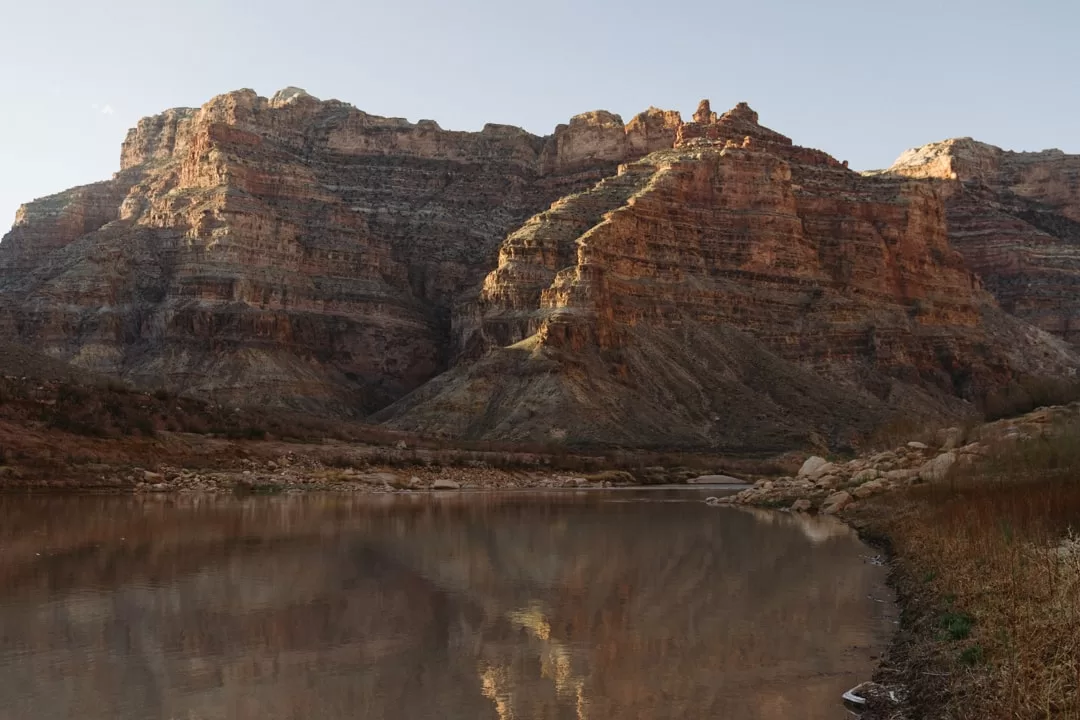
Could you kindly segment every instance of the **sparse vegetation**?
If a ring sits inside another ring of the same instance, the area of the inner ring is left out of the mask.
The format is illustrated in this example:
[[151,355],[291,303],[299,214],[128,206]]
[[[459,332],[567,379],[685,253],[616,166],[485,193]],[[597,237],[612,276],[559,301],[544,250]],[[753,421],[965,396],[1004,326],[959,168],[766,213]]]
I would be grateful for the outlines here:
[[943,482],[917,488],[889,511],[883,524],[900,564],[899,586],[905,601],[910,635],[902,647],[916,704],[954,718],[1080,718],[1080,506],[1080,424],[1070,424],[1049,436],[998,447],[990,458]]
[[987,395],[983,401],[983,411],[987,421],[1016,416],[1024,414],[1040,407],[1069,404],[1080,399],[1080,381],[1062,378],[1022,377]]
[[950,639],[955,640],[963,640],[970,636],[972,628],[975,622],[974,618],[970,614],[963,612],[949,611],[942,615],[941,624]]

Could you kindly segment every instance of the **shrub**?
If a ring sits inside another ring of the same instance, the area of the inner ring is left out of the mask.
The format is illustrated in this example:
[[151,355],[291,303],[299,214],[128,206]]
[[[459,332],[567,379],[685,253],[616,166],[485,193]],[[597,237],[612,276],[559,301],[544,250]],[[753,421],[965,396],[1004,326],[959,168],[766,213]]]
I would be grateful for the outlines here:
[[963,640],[970,636],[975,620],[970,614],[962,612],[955,612],[951,611],[945,613],[941,619],[941,625],[948,635],[951,640]]
[[969,667],[981,664],[984,660],[984,650],[980,645],[975,645],[965,649],[958,658],[960,663]]
[[1063,405],[1080,400],[1080,381],[1072,379],[1037,377],[1028,376],[1017,379],[998,389],[987,394],[982,403],[982,409],[988,421],[1018,416],[1043,406]]

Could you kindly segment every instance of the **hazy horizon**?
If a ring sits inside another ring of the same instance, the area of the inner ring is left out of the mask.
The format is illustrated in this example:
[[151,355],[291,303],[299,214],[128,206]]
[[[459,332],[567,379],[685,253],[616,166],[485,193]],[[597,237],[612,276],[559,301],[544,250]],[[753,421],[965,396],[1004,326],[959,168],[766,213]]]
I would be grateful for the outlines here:
[[808,6],[789,0],[766,0],[749,13],[734,3],[690,1],[662,8],[643,2],[521,2],[465,1],[449,6],[428,0],[408,4],[310,2],[300,13],[281,0],[264,3],[254,15],[239,3],[192,0],[180,12],[134,0],[111,0],[92,7],[66,0],[19,5],[3,0],[10,36],[0,50],[0,75],[7,97],[0,124],[0,233],[9,227],[19,204],[78,185],[106,179],[119,168],[120,143],[140,118],[177,106],[199,106],[217,94],[247,87],[267,96],[286,86],[298,86],[323,99],[337,98],[372,114],[434,120],[448,130],[478,130],[487,122],[515,125],[543,136],[577,113],[604,108],[627,119],[651,105],[691,115],[700,99],[709,98],[718,112],[745,100],[760,113],[761,122],[806,146],[820,148],[860,170],[886,167],[907,148],[965,135],[1012,150],[1058,149],[1080,154],[1074,123],[1080,104],[1071,76],[1080,59],[1080,47],[1069,38],[1080,21],[1080,8],[1060,0],[1047,0],[1019,11],[1006,2],[916,2],[879,8],[845,0]]

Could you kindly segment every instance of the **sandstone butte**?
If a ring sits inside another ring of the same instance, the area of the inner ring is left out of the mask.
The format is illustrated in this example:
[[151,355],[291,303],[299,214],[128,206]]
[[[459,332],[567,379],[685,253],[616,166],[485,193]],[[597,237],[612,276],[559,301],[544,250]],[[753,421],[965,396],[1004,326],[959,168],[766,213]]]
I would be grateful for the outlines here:
[[968,266],[980,276],[1004,310],[1076,345],[1080,340],[1080,157],[1053,150],[1038,152],[1011,152],[964,137],[927,145],[904,153],[886,173],[924,179],[935,183],[945,202],[951,245],[963,255]]
[[[1061,270],[1067,247],[1051,258],[1035,252],[1019,269],[977,260],[983,239],[1009,250],[1027,236],[965,231],[985,216],[964,207],[1008,195],[1031,205],[1054,247],[1068,245],[1077,200],[1037,171],[984,173],[994,186],[939,175],[960,161],[906,155],[888,172],[865,176],[762,125],[745,103],[718,115],[704,101],[690,121],[654,107],[626,122],[602,110],[579,115],[544,138],[498,124],[473,133],[445,131],[434,122],[379,117],[289,87],[267,100],[246,89],[216,97],[199,109],[177,109],[140,121],[123,144],[120,171],[112,179],[32,202],[20,209],[13,229],[0,244],[0,325],[8,336],[89,370],[237,404],[287,408],[337,416],[368,417],[399,428],[450,437],[754,451],[846,445],[896,414],[926,418],[962,414],[979,396],[1021,375],[1065,376],[1080,364],[1072,346],[1066,304],[1048,301],[1076,278]],[[1067,159],[1056,176],[1065,186],[1075,159]],[[1019,282],[1041,284],[1033,296],[1015,288]]]

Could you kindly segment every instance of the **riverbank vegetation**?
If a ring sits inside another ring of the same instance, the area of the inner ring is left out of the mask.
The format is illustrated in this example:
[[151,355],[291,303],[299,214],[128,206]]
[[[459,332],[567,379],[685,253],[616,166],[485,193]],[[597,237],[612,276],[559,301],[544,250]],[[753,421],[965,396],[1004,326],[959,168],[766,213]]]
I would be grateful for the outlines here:
[[891,541],[895,562],[895,581],[905,614],[893,664],[910,696],[913,717],[986,718],[1080,718],[1080,423],[1073,421],[1040,438],[998,444],[986,459],[931,485],[914,488],[902,496],[885,498],[867,511],[876,517],[869,525]]

